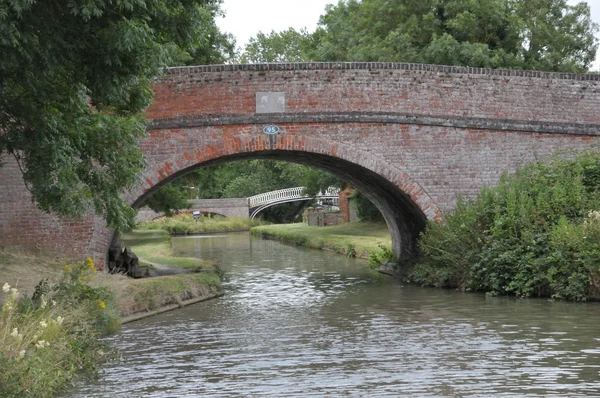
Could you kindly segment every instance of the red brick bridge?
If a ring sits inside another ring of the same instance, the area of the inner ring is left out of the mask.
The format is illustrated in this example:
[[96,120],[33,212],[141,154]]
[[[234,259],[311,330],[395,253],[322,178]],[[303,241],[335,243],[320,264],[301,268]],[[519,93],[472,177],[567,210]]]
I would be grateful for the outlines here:
[[[513,171],[520,164],[565,149],[580,150],[597,146],[600,133],[600,75],[589,75],[392,63],[302,63],[292,64],[219,65],[170,68],[155,83],[155,101],[147,112],[149,135],[141,144],[149,163],[140,185],[124,195],[136,207],[155,188],[195,168],[240,159],[260,158],[290,161],[318,167],[345,179],[372,200],[382,212],[390,229],[395,251],[407,258],[414,252],[417,238],[427,219],[437,219],[454,206],[457,196],[473,197],[483,185],[494,185],[504,171]],[[0,245],[33,249],[65,256],[91,255],[98,260],[103,258],[112,236],[102,219],[94,215],[80,221],[64,220],[38,211],[31,203],[16,166],[8,160],[0,172]]]

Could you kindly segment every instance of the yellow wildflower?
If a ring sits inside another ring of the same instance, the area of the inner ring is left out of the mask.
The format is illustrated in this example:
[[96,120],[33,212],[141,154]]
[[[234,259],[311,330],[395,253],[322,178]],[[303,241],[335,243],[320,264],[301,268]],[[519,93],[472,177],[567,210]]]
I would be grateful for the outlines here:
[[71,267],[68,265],[66,265],[64,269],[66,273],[67,272],[71,272]]
[[98,300],[99,306],[102,309],[104,309],[106,306],[103,300],[100,299]]

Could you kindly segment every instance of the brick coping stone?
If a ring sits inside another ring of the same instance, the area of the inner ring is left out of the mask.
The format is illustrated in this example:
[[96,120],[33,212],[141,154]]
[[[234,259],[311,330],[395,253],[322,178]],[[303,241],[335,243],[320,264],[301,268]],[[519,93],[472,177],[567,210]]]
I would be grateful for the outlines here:
[[600,73],[583,73],[552,72],[525,70],[496,69],[460,66],[455,66],[424,64],[384,62],[303,62],[301,63],[269,63],[247,64],[227,64],[171,67],[163,69],[166,75],[189,74],[213,72],[261,71],[330,70],[397,70],[420,71],[440,73],[485,75],[507,77],[522,77],[546,79],[551,80],[555,79],[583,81],[600,81]]

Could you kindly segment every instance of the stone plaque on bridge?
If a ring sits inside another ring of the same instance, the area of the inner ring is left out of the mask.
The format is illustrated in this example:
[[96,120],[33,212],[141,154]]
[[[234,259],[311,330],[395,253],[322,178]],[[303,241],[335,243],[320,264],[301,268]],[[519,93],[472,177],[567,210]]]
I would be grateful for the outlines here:
[[285,94],[284,92],[256,92],[256,113],[280,113],[285,112],[286,103]]

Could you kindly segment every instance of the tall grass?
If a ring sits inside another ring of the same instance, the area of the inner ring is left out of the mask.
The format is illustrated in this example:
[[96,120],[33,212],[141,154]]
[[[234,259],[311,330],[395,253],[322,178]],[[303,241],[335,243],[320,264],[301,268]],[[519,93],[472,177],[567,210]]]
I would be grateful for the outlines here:
[[446,215],[445,224],[429,223],[419,243],[423,257],[413,270],[413,280],[426,285],[457,287],[461,289],[486,291],[492,294],[513,294],[519,296],[545,296],[573,300],[600,299],[600,196],[600,154],[591,152],[568,158],[554,157],[549,163],[537,162],[526,165],[512,176],[504,175],[496,187],[483,189],[475,201],[469,202],[458,201],[456,210]]
[[222,217],[201,217],[196,221],[192,215],[187,213],[173,216],[174,217],[162,217],[156,220],[139,223],[135,229],[146,230],[160,229],[168,231],[171,234],[183,234],[204,233],[225,232],[249,230],[252,227],[265,224],[264,222],[256,219],[253,220],[241,218],[231,217],[226,218]]
[[63,274],[57,284],[51,284],[44,280],[37,286],[33,295],[29,297],[22,295],[18,290],[7,283],[3,284],[3,290],[8,296],[0,313],[0,396],[5,397],[34,396],[39,397],[51,396],[65,387],[72,378],[81,373],[90,376],[96,375],[99,364],[105,361],[110,355],[110,351],[106,345],[97,338],[119,329],[120,319],[111,293],[106,288],[92,287],[89,283],[93,278],[95,270],[92,260],[88,258],[86,263],[81,262],[67,265]]
[[73,378],[79,376],[96,377],[100,364],[114,357],[116,353],[98,338],[119,330],[121,317],[154,310],[170,304],[177,304],[187,299],[214,296],[220,292],[220,277],[218,272],[206,272],[139,279],[133,279],[120,275],[97,273],[92,260],[88,258],[85,262],[65,263],[61,275],[53,282],[44,279],[37,285],[33,294],[27,295],[7,283],[1,284],[5,300],[0,312],[0,397],[49,397],[65,389]]

